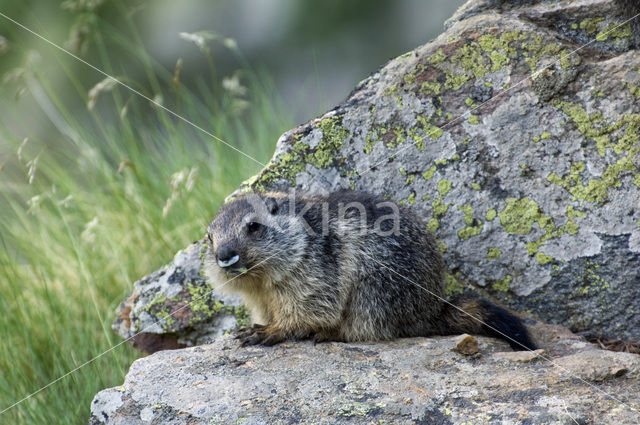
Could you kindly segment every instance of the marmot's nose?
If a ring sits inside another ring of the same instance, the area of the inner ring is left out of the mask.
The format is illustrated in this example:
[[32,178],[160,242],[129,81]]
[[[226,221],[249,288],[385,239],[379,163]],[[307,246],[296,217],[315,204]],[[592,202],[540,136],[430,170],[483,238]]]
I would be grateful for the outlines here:
[[220,267],[225,268],[231,266],[239,261],[239,256],[231,245],[223,245],[218,249],[217,254],[217,262]]

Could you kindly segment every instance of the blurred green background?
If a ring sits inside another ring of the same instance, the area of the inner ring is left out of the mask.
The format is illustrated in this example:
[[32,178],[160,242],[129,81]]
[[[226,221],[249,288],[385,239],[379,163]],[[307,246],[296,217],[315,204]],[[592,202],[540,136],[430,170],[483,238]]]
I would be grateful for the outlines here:
[[133,281],[167,263],[176,251],[199,237],[225,196],[269,160],[279,134],[341,102],[358,82],[389,60],[435,37],[462,0],[331,1],[287,0],[184,1],[156,0],[111,0],[19,1],[0,0],[0,12],[32,29],[253,157],[247,158],[135,94],[106,80],[103,75],[0,16],[0,411],[98,355],[102,356],[0,415],[0,424],[87,423],[91,398],[100,389],[121,384],[130,363],[140,355],[125,343],[105,353],[121,341],[110,329],[116,306],[130,293]]

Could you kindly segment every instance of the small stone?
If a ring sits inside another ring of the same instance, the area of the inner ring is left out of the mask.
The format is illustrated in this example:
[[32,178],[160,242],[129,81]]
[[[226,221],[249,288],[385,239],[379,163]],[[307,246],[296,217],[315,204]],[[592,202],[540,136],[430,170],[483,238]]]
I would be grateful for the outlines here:
[[617,367],[617,366],[610,369],[610,375],[615,378],[619,378],[625,376],[628,372],[629,370],[625,367]]
[[477,354],[479,350],[478,347],[478,343],[477,339],[473,336],[468,334],[463,334],[455,338],[456,347],[453,349],[463,355],[469,355],[469,356]]

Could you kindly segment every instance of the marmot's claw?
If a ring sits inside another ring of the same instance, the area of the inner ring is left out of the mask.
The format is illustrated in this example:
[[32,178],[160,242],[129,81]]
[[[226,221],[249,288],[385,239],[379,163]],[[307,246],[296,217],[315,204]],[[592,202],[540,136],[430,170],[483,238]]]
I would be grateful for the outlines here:
[[315,333],[312,338],[312,339],[314,346],[318,344],[319,343],[321,343],[338,340],[335,337],[330,334],[324,333]]
[[239,329],[235,337],[236,339],[240,340],[241,346],[254,345],[259,345],[271,346],[277,344],[285,339],[281,332],[277,328],[260,325],[254,325],[250,327]]
[[246,326],[238,329],[236,331],[235,339],[239,339],[246,335],[246,334],[250,334],[254,332],[259,329],[261,329],[265,327],[266,326],[258,324],[254,324],[250,326]]
[[279,342],[281,342],[273,335],[269,335],[260,343],[263,345],[268,346],[272,346]]

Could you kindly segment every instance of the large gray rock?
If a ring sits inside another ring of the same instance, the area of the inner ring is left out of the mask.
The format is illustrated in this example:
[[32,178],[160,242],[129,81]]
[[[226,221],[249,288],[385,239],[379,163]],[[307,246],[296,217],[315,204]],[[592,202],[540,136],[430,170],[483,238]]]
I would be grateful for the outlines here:
[[112,328],[124,338],[129,339],[136,348],[148,352],[153,352],[164,349],[172,349],[202,344],[241,326],[249,325],[249,315],[244,306],[240,297],[222,294],[212,291],[205,279],[202,270],[202,259],[207,246],[201,242],[195,242],[175,255],[173,261],[158,270],[134,283],[134,292],[118,307],[118,313]]
[[[471,0],[449,21],[447,31],[435,40],[397,58],[363,81],[343,103],[322,117],[283,134],[272,160],[262,172],[245,183],[240,190],[297,189],[319,192],[350,188],[385,194],[420,211],[439,240],[451,272],[447,279],[448,294],[471,287],[489,294],[517,310],[580,331],[632,339],[640,339],[640,114],[640,55],[634,50],[629,24],[617,27],[622,19],[612,0],[519,1],[497,12],[493,0]],[[116,326],[125,337],[141,329],[139,318],[120,313],[128,327]],[[184,335],[192,329],[167,326],[162,332]],[[145,299],[139,299],[139,310],[145,309]],[[203,339],[187,338],[190,345]],[[199,270],[199,257],[191,267]]]
[[545,353],[512,352],[505,343],[489,338],[478,338],[480,352],[472,357],[455,352],[456,337],[419,338],[367,344],[322,343],[317,345],[308,342],[285,344],[270,348],[259,347],[241,348],[230,336],[217,339],[213,344],[185,349],[162,351],[136,361],[132,366],[122,386],[101,391],[92,402],[90,424],[128,425],[139,424],[360,424],[634,424],[640,423],[640,356],[600,350],[558,329],[547,328],[542,329],[547,338]]

